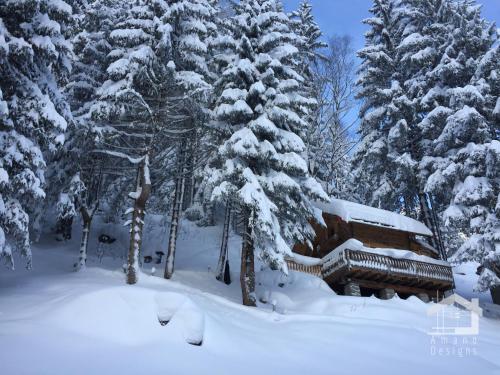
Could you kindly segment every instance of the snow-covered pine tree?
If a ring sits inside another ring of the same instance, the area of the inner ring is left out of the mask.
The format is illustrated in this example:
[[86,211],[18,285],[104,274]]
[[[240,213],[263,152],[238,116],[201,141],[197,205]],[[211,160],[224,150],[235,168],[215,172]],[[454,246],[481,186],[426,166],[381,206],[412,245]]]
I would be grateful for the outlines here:
[[[445,169],[442,173],[442,178],[446,180],[446,185],[454,181],[455,185],[450,191],[451,200],[449,206],[444,212],[445,224],[452,227],[458,227],[460,231],[466,235],[466,239],[452,259],[460,262],[473,261],[478,262],[482,267],[477,287],[481,291],[500,285],[500,144],[499,140],[491,140],[483,144],[475,144],[474,140],[458,150],[447,164]],[[429,190],[436,188],[439,184],[433,185],[438,179],[440,170],[430,177]],[[455,115],[454,120],[459,120],[459,115]],[[449,174],[454,171],[455,177]]]
[[167,20],[169,8],[165,2],[160,0],[153,2],[142,0],[132,4],[126,4],[120,20],[114,24],[109,36],[111,51],[108,55],[107,79],[98,90],[99,99],[91,108],[92,120],[98,122],[105,132],[105,138],[97,152],[115,160],[113,167],[113,171],[121,170],[127,177],[129,186],[134,184],[134,191],[128,195],[134,202],[133,209],[127,211],[132,214],[130,247],[127,270],[127,283],[132,284],[136,282],[139,272],[139,256],[146,201],[149,194],[143,193],[150,188],[151,180],[149,173],[149,160],[155,157],[165,146],[157,135],[167,127],[168,102],[169,94],[174,83],[174,65],[170,62],[171,42],[170,35],[171,27]]
[[77,30],[72,40],[75,56],[70,82],[66,85],[66,90],[72,111],[75,119],[81,121],[84,125],[90,122],[90,109],[97,99],[97,90],[107,78],[107,57],[112,48],[109,42],[109,34],[113,29],[114,25],[123,15],[119,0],[97,1],[92,1],[85,9],[83,16],[77,25]]
[[495,33],[496,23],[491,23],[489,33],[489,41],[495,40],[489,51],[485,53],[481,60],[480,60],[473,78],[474,85],[484,98],[483,105],[479,106],[478,110],[487,120],[492,126],[491,130],[493,139],[500,139],[500,43],[500,37],[497,30]]
[[[378,29],[383,41],[391,41],[390,45],[382,45],[380,49],[368,48],[374,59],[393,58],[384,66],[393,69],[391,75],[382,80],[386,85],[367,86],[361,89],[361,98],[366,98],[362,111],[371,106],[379,111],[368,112],[368,123],[373,120],[373,126],[365,126],[366,118],[362,119],[361,131],[364,138],[355,158],[355,176],[359,182],[364,175],[366,183],[376,181],[382,176],[387,192],[391,193],[389,204],[381,202],[383,207],[411,213],[421,211],[427,224],[431,225],[436,221],[431,219],[430,205],[440,213],[448,206],[449,198],[444,196],[453,189],[432,189],[426,186],[429,176],[435,171],[446,167],[446,159],[454,154],[451,145],[443,146],[446,138],[459,128],[453,116],[466,105],[474,110],[482,108],[480,96],[471,81],[479,61],[491,45],[491,28],[487,27],[481,19],[479,10],[473,1],[430,0],[426,1],[402,0],[398,2],[388,2],[385,7],[380,1],[375,2],[374,10],[393,9],[394,28],[386,30],[382,27],[391,18],[386,15],[375,19],[374,26],[367,36],[367,43],[373,37],[373,30]],[[370,75],[380,80],[384,73],[377,64],[367,63],[362,51],[360,56],[364,59],[360,80],[362,85]],[[372,204],[378,204],[370,191],[364,200]],[[369,159],[363,154],[374,154],[378,157],[360,167],[361,163]],[[469,122],[485,129],[477,116]],[[458,134],[454,134],[455,139],[460,143]],[[481,137],[482,129],[474,137]],[[436,224],[432,230],[439,232]],[[437,143],[442,143],[440,151]],[[387,156],[387,160],[379,159]]]
[[288,271],[283,258],[291,252],[290,247],[293,243],[307,241],[314,235],[308,220],[312,217],[322,223],[322,217],[313,210],[311,199],[328,199],[319,184],[308,175],[307,165],[303,157],[305,146],[301,138],[307,125],[300,117],[312,101],[300,94],[300,85],[303,79],[296,71],[298,49],[293,43],[298,39],[289,26],[289,18],[283,13],[281,3],[276,0],[244,0],[235,5],[235,19],[234,40],[238,42],[235,50],[237,58],[229,63],[216,86],[217,105],[214,111],[217,120],[225,123],[234,130],[224,141],[219,150],[222,161],[221,168],[214,171],[215,188],[212,199],[226,201],[230,199],[243,209],[245,222],[243,238],[240,278],[244,305],[255,306],[254,251],[270,268]]
[[290,14],[290,25],[292,29],[299,38],[296,42],[297,47],[299,51],[298,56],[301,62],[298,68],[298,73],[302,75],[305,80],[304,84],[312,90],[312,82],[314,78],[314,67],[321,58],[320,50],[328,46],[322,39],[322,31],[316,22],[312,13],[312,6],[308,0],[303,0],[300,4],[298,9]]
[[64,133],[71,119],[71,114],[65,99],[60,90],[60,84],[64,82],[71,68],[71,43],[64,38],[65,25],[70,22],[72,11],[70,6],[63,1],[37,0],[26,2],[7,0],[0,4],[0,104],[0,257],[5,257],[13,267],[12,251],[19,251],[27,260],[27,265],[31,268],[31,258],[29,228],[33,223],[34,208],[44,197],[46,156],[56,151],[65,141]]
[[398,70],[402,68],[397,49],[401,36],[401,26],[397,9],[394,0],[374,0],[371,10],[372,17],[362,21],[371,28],[365,33],[365,47],[359,51],[358,55],[362,61],[358,74],[358,98],[362,100],[360,112],[360,126],[358,131],[361,141],[353,157],[353,183],[358,189],[357,194],[363,203],[396,211],[402,211],[400,195],[395,185],[394,166],[390,157],[388,139],[390,130],[397,126],[404,126],[395,100],[401,95],[401,84]]
[[427,94],[432,95],[434,86],[438,84],[439,78],[431,72],[437,67],[446,48],[451,42],[450,36],[454,30],[455,8],[452,1],[444,0],[434,0],[423,2],[411,0],[404,0],[399,3],[398,11],[401,33],[401,39],[397,49],[401,63],[399,73],[401,88],[399,96],[394,102],[398,107],[398,112],[402,118],[394,127],[389,130],[388,142],[389,146],[389,156],[392,161],[394,170],[394,187],[404,203],[404,212],[408,215],[421,219],[435,233],[431,243],[445,257],[440,227],[434,218],[437,204],[433,196],[424,193],[425,178],[421,172],[420,163],[429,153],[428,145],[429,141],[424,133],[423,118],[429,110],[424,103],[424,99]]
[[498,90],[499,55],[496,43],[498,39],[495,27],[490,25],[481,17],[480,10],[473,1],[463,1],[456,6],[456,27],[453,33],[453,40],[448,46],[442,59],[436,70],[441,80],[439,90],[435,90],[435,101],[442,105],[438,108],[442,115],[440,122],[436,121],[432,124],[435,128],[435,140],[431,143],[432,153],[424,165],[430,169],[426,190],[439,198],[443,211],[443,219],[447,228],[451,228],[466,235],[465,243],[460,247],[455,259],[463,261],[472,260],[479,262],[483,267],[478,287],[482,290],[500,284],[500,238],[499,234],[500,224],[498,206],[500,190],[500,144],[498,140],[498,124],[495,113]]
[[[222,167],[223,160],[218,153],[218,149],[224,140],[228,138],[234,130],[224,122],[219,121],[212,115],[210,121],[205,128],[202,142],[200,142],[205,160],[204,168],[201,172],[201,179],[197,197],[200,213],[198,225],[204,226],[215,225],[216,202],[210,199],[216,182],[212,178],[213,174]],[[211,73],[216,86],[221,82],[220,80],[225,70],[238,58],[236,54],[236,42],[233,37],[235,19],[230,8],[219,8],[215,22],[217,31],[209,39],[210,58],[209,63]],[[228,243],[231,220],[238,221],[237,210],[233,209],[231,198],[224,203],[224,212],[225,211],[220,252],[216,272],[216,279],[229,284],[231,280],[230,276],[228,252]],[[208,104],[211,110],[217,107],[217,96],[214,95]]]
[[[439,224],[432,220],[429,208],[431,201],[434,211],[440,213],[449,205],[452,186],[448,189],[429,190],[426,186],[429,176],[435,171],[447,166],[446,159],[455,152],[449,153],[451,146],[445,146],[438,150],[436,146],[443,132],[452,133],[460,127],[452,118],[457,111],[461,111],[465,105],[476,109],[481,100],[478,92],[470,83],[479,61],[492,44],[488,29],[480,17],[480,11],[471,0],[457,2],[438,0],[426,2],[402,0],[403,16],[407,22],[402,41],[398,48],[401,52],[406,74],[404,88],[414,113],[407,132],[402,129],[395,129],[392,139],[402,156],[396,160],[397,175],[395,180],[404,182],[402,190],[410,193],[413,197],[415,193],[405,181],[412,181],[422,207],[423,218],[436,234],[439,230]],[[448,249],[456,242],[457,231],[446,225],[445,229]],[[477,121],[472,118],[468,120],[479,125]],[[407,137],[409,145],[405,147],[404,142]],[[409,179],[412,174],[418,178]],[[438,175],[434,175],[432,185]]]
[[[106,187],[102,186],[106,179],[102,179],[102,161],[97,162],[95,155],[90,155],[91,151],[99,147],[99,143],[102,139],[103,129],[90,117],[90,110],[98,98],[97,91],[102,83],[107,79],[107,56],[111,49],[108,39],[109,34],[122,8],[117,0],[105,1],[94,1],[88,4],[79,4],[83,8],[73,22],[72,39],[74,58],[72,70],[65,92],[75,121],[67,129],[67,139],[64,147],[51,161],[48,178],[53,182],[48,204],[53,204],[53,200],[58,200],[56,205],[58,218],[56,230],[65,239],[70,239],[73,216],[84,212],[74,207],[75,202],[67,199],[70,197],[77,198],[73,191],[73,180],[79,176],[80,181],[86,186],[91,186],[100,179],[100,190]],[[89,175],[89,171],[97,174],[93,176]],[[100,199],[94,193],[90,196]],[[86,221],[82,215],[82,224]],[[100,167],[96,168],[99,163]]]
[[179,129],[177,139],[175,186],[172,199],[170,229],[164,277],[171,278],[174,271],[177,235],[185,196],[189,195],[188,200],[192,201],[194,193],[194,165],[198,157],[199,150],[196,145],[202,136],[202,125],[206,118],[205,108],[207,106],[212,79],[209,67],[209,37],[215,36],[216,30],[214,21],[216,10],[214,1],[194,0],[171,0],[168,18],[171,28],[171,57],[176,69],[175,76],[178,95],[181,99],[181,105],[176,109]]
[[[215,202],[211,201],[211,195],[214,187],[210,178],[213,173],[213,168],[220,168],[221,161],[218,154],[218,148],[224,138],[231,134],[231,129],[224,123],[217,121],[211,113],[209,120],[204,129],[200,143],[200,147],[205,160],[199,186],[197,190],[196,203],[200,205],[201,217],[197,225],[206,226],[210,226],[215,224]],[[233,38],[234,25],[235,20],[232,16],[232,8],[227,4],[223,4],[216,8],[217,12],[214,22],[216,31],[208,38],[209,54],[208,64],[213,84],[217,85],[228,65],[236,59],[235,50],[236,42]],[[216,105],[216,96],[213,94],[208,103],[209,110],[213,110]]]

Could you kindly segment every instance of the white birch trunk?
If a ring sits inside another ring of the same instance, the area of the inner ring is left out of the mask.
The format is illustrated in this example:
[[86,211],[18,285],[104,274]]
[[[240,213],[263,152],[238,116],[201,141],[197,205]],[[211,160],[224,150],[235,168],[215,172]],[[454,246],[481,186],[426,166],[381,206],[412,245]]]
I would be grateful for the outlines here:
[[132,215],[130,234],[130,240],[127,264],[126,278],[127,284],[134,284],[138,281],[139,267],[139,263],[140,249],[142,241],[142,235],[144,223],[145,206],[151,190],[151,184],[149,176],[149,160],[148,156],[145,156],[144,160],[139,168],[137,189],[134,195],[135,200]]
[[85,206],[80,209],[81,212],[83,224],[82,237],[80,246],[79,257],[78,261],[75,265],[75,270],[78,271],[85,268],[87,257],[88,242],[90,234],[90,231],[93,213],[89,211]]
[[168,246],[164,276],[165,279],[170,279],[174,273],[175,263],[175,257],[177,236],[183,200],[184,180],[184,166],[185,162],[184,157],[184,151],[183,149],[184,145],[182,143],[179,157],[178,164],[174,196],[174,200],[172,208],[171,224],[170,229]]

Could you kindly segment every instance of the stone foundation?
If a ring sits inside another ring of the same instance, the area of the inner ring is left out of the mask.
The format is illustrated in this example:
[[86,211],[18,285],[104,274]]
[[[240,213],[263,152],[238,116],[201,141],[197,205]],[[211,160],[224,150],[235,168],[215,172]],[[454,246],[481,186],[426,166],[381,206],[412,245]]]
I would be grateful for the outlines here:
[[347,284],[346,284],[344,288],[344,294],[347,296],[361,296],[360,288],[359,284],[351,282]]
[[418,296],[417,297],[421,300],[426,303],[430,302],[430,299],[428,294],[426,293],[420,293],[416,295]]
[[394,297],[395,293],[394,289],[389,288],[385,288],[385,289],[380,290],[379,294],[379,298],[385,300],[386,300],[390,299]]

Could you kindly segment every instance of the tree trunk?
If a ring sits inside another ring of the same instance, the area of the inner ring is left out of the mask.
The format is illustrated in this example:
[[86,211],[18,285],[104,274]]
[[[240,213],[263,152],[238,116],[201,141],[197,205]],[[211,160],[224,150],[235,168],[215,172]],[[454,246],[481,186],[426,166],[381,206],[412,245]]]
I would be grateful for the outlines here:
[[448,261],[448,258],[445,246],[444,245],[443,238],[440,225],[439,226],[439,221],[435,211],[432,207],[431,212],[432,218],[434,225],[435,231],[432,232],[435,234],[437,244],[437,248],[440,253],[442,261],[443,260]]
[[170,229],[169,238],[164,276],[165,279],[169,279],[173,276],[174,269],[176,246],[177,236],[183,200],[184,180],[184,154],[183,145],[182,143],[179,156],[175,189],[174,194],[174,200],[172,208],[171,224]]
[[418,196],[423,217],[423,220],[426,226],[427,226],[432,230],[433,236],[431,241],[434,248],[438,251],[440,256],[442,260],[447,260],[446,254],[442,240],[442,237],[435,213],[429,205],[428,194],[421,192],[419,192]]
[[251,222],[249,217],[245,217],[245,225],[243,237],[241,257],[241,265],[240,280],[242,292],[242,299],[243,305],[255,307],[256,305],[255,290],[255,280],[254,257],[254,248],[252,234]]
[[229,267],[228,260],[228,242],[229,232],[231,213],[231,203],[227,202],[225,210],[225,214],[221,246],[219,259],[217,268],[216,279],[220,281],[224,281],[227,285],[231,283],[228,269],[225,269]]
[[190,153],[186,152],[186,156],[184,162],[184,181],[183,198],[182,209],[185,210],[191,206],[193,202],[195,187],[194,173],[195,157],[196,149],[194,144],[189,147],[189,152]]
[[142,234],[144,223],[145,206],[150,193],[151,187],[149,176],[149,160],[147,155],[139,168],[137,189],[134,196],[135,200],[132,215],[130,234],[130,240],[127,265],[127,284],[134,284],[138,281],[139,263],[140,249],[142,241]]
[[210,201],[204,204],[204,218],[203,223],[204,221],[204,226],[214,226],[215,224],[215,207],[214,202]]
[[88,242],[90,233],[90,229],[93,215],[93,212],[90,212],[87,208],[82,206],[80,210],[82,218],[83,226],[81,243],[78,262],[74,266],[77,271],[82,270],[80,269],[85,268],[87,256]]

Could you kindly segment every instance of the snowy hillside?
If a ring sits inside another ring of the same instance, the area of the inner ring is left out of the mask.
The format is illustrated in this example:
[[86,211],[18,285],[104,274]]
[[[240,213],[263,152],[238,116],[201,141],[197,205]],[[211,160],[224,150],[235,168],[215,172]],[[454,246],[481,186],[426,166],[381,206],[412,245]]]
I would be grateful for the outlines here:
[[[403,368],[406,374],[463,374],[470,373],[493,374],[500,372],[500,320],[481,318],[478,341],[451,345],[434,343],[427,333],[435,323],[435,317],[426,316],[429,306],[416,298],[383,301],[373,297],[367,298],[337,296],[318,278],[294,272],[287,278],[277,272],[265,271],[257,273],[258,308],[242,307],[237,270],[240,240],[237,236],[230,237],[230,257],[233,283],[229,286],[215,280],[213,272],[217,259],[221,227],[198,228],[187,221],[181,226],[175,275],[170,282],[162,278],[163,264],[152,277],[151,266],[146,264],[137,286],[125,285],[122,265],[126,247],[125,236],[106,248],[101,264],[97,256],[96,239],[92,237],[87,269],[80,272],[71,271],[78,254],[77,240],[64,244],[47,239],[33,249],[34,270],[29,272],[22,269],[0,273],[0,361],[3,374],[202,374],[351,374],[372,373],[399,374]],[[162,231],[150,231],[144,247],[152,252],[164,240]],[[456,346],[457,353],[438,355],[437,349]],[[462,277],[460,287],[471,287]],[[96,236],[107,228],[101,225]]]

